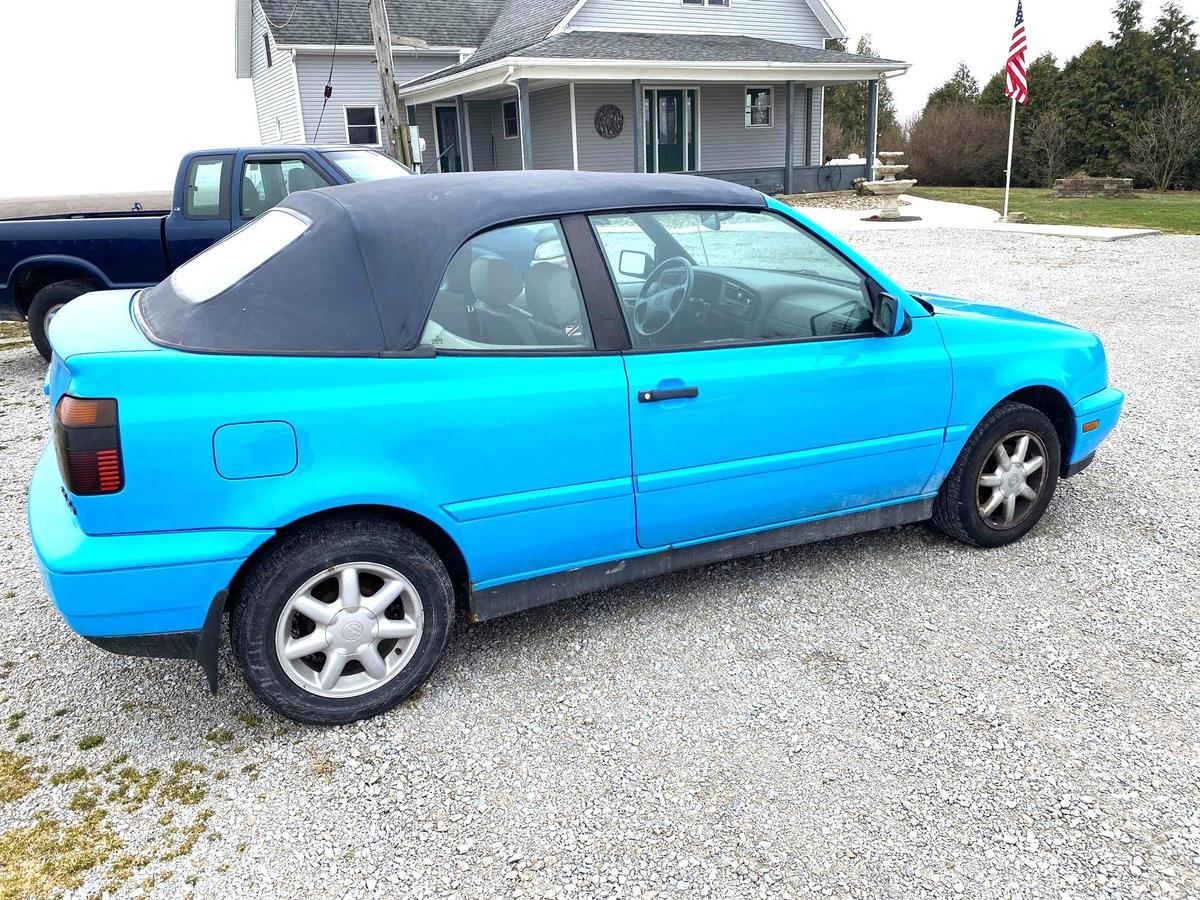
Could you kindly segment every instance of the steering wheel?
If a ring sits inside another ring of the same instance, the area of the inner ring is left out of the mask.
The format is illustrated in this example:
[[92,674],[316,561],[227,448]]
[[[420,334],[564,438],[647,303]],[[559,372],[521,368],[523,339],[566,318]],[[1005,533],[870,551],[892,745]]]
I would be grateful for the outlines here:
[[667,328],[676,318],[691,293],[694,281],[694,269],[689,261],[681,257],[675,257],[666,260],[654,268],[644,284],[633,311],[633,323],[639,334],[645,337],[654,337]]

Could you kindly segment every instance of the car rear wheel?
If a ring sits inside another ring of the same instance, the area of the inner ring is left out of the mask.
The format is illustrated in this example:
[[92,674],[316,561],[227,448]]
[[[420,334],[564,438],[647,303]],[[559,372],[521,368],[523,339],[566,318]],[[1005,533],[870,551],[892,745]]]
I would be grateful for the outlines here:
[[395,706],[424,682],[443,652],[454,607],[454,590],[441,558],[422,538],[397,523],[382,518],[336,518],[317,522],[288,536],[259,559],[243,583],[230,621],[234,651],[249,686],[266,704],[287,717],[310,724],[339,724],[376,715]]
[[1060,441],[1053,423],[1040,411],[1024,404],[1005,402],[989,413],[971,436],[942,486],[934,503],[933,523],[939,530],[965,543],[981,547],[999,547],[1020,539],[1038,523],[1048,507],[1057,484],[1061,455]]
[[48,337],[48,330],[51,320],[68,302],[85,293],[96,290],[96,286],[91,282],[80,280],[65,280],[46,285],[34,293],[27,315],[29,333],[36,349],[48,362],[51,357],[52,351]]

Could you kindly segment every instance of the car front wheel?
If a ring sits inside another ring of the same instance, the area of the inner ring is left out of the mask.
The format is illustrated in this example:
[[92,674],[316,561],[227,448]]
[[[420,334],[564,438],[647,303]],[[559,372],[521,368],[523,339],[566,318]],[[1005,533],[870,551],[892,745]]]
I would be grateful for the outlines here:
[[289,718],[311,724],[340,724],[376,715],[396,705],[425,681],[444,650],[454,606],[454,591],[444,564],[433,549],[416,534],[391,520],[338,518],[314,523],[286,537],[263,556],[245,578],[231,617],[231,635],[235,653],[250,688],[269,706]]
[[1057,484],[1061,455],[1060,441],[1054,425],[1045,414],[1025,404],[1005,402],[989,413],[971,436],[942,486],[934,503],[933,523],[939,530],[965,543],[981,547],[999,547],[1020,539],[1040,521],[1050,503]]

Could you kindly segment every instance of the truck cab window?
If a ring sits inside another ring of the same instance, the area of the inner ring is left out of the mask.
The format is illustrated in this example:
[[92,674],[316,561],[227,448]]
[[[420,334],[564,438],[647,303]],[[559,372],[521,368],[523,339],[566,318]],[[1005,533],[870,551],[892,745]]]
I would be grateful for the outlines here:
[[243,166],[241,185],[241,217],[253,218],[278,204],[291,193],[329,186],[332,182],[301,158],[276,159],[248,159]]
[[228,162],[227,157],[195,157],[188,168],[184,200],[184,214],[189,218],[197,219],[210,218],[224,218],[228,216],[224,194],[225,168]]

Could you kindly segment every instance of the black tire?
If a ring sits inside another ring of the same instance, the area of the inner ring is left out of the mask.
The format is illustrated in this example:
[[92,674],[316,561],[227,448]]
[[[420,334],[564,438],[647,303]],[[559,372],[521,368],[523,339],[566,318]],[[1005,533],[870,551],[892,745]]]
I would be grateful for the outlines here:
[[[941,487],[934,503],[932,523],[938,530],[964,543],[977,547],[992,548],[1007,545],[1020,539],[1038,524],[1051,502],[1058,480],[1061,455],[1061,446],[1057,431],[1049,418],[1039,410],[1021,403],[1005,402],[993,409],[973,432]],[[1044,474],[1036,499],[1011,527],[999,527],[984,519],[979,506],[979,483],[985,465],[991,463],[996,443],[1015,432],[1027,432],[1037,437],[1045,447]]]
[[50,316],[60,307],[83,294],[97,289],[96,284],[83,280],[64,280],[44,286],[34,294],[27,315],[29,333],[36,350],[49,362],[52,352],[47,332]]
[[[400,703],[426,680],[443,653],[455,607],[454,586],[440,557],[419,535],[387,518],[339,516],[315,522],[286,536],[256,561],[242,584],[231,616],[230,629],[234,653],[249,687],[266,705],[294,721],[318,725],[342,724],[378,715]],[[415,651],[401,670],[375,690],[353,697],[325,697],[312,693],[295,682],[284,670],[276,650],[275,635],[280,616],[292,595],[322,570],[348,562],[369,562],[387,566],[404,576],[418,592],[425,622]]]

